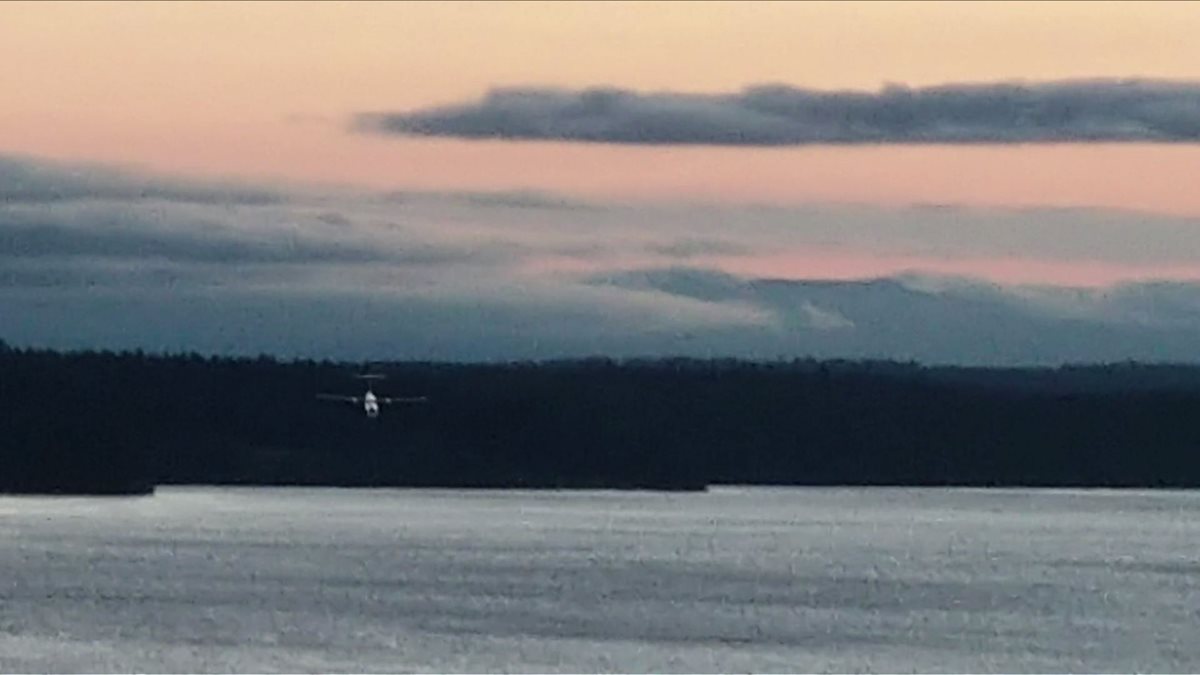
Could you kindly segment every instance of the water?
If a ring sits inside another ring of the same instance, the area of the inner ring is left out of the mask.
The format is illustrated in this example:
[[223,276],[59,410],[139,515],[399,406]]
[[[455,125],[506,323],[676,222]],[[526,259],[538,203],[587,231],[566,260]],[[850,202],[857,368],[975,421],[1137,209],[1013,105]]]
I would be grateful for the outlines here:
[[165,488],[152,498],[0,498],[0,671],[21,671],[1187,671],[1200,670],[1200,494],[1177,492],[896,489],[716,489],[704,494]]

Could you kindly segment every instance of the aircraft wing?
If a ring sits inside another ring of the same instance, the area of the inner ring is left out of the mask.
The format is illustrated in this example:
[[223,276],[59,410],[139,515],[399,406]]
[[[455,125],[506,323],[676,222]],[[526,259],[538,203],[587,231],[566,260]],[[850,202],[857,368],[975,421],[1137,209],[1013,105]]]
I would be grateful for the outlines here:
[[429,399],[423,395],[418,397],[381,397],[377,399],[379,403],[385,404],[408,403],[421,403],[425,402]]
[[362,402],[362,397],[327,394],[317,394],[317,398],[321,400],[327,400],[345,402],[354,403],[356,404]]

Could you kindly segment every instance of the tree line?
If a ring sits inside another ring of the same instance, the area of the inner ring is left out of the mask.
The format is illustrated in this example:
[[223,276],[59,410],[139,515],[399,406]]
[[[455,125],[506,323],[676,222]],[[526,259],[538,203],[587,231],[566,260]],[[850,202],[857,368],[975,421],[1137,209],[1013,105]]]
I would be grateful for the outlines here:
[[426,404],[388,407],[374,420],[349,404],[319,401],[317,392],[361,394],[361,364],[245,358],[14,349],[0,344],[0,492],[138,493],[169,484],[701,489],[710,484],[832,485],[1098,486],[1190,487],[1200,485],[1200,426],[1191,423],[1200,409],[1200,366],[1122,364],[1050,369],[933,368],[897,362],[582,359],[569,361],[480,364],[400,362],[371,364],[371,371],[389,376],[374,386],[380,395],[428,395]]

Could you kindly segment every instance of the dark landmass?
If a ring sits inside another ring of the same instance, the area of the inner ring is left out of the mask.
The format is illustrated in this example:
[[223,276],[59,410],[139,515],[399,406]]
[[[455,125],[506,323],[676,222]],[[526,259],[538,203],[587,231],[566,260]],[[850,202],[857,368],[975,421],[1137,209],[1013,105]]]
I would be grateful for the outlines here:
[[0,343],[0,492],[104,494],[145,494],[160,484],[582,488],[694,490],[713,484],[1194,487],[1200,484],[1200,366],[1119,364],[1042,369],[939,368],[892,362],[589,359],[557,362],[494,364],[401,363],[371,365],[390,378],[375,385],[381,395],[427,395],[426,404],[387,407],[377,420],[350,405],[316,400],[316,392],[361,394],[360,364],[95,352],[67,353],[9,348]]

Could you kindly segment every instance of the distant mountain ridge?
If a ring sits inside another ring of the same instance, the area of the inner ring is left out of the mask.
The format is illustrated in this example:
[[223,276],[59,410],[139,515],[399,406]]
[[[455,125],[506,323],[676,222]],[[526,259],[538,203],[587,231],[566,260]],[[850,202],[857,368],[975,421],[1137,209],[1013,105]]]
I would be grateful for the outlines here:
[[[49,299],[23,292],[0,293],[0,332],[13,346],[209,353],[240,357],[266,353],[282,358],[376,359],[481,362],[575,358],[603,355],[614,358],[871,359],[915,361],[930,365],[1012,367],[1124,362],[1200,363],[1200,285],[1180,282],[1131,284],[1107,289],[1009,287],[964,280],[912,276],[861,281],[806,281],[744,278],[709,270],[682,267],[625,271],[584,278],[576,286],[596,291],[592,299],[613,296],[642,303],[640,319],[597,308],[557,304],[544,306],[514,297],[487,304],[385,295],[373,299],[335,293],[277,298],[274,291],[221,291],[227,295],[196,291],[65,294]],[[681,318],[671,314],[682,305],[690,314]]]
[[[591,280],[595,283],[641,288],[711,302],[736,302],[767,311],[777,322],[771,329],[741,332],[712,342],[711,353],[756,357],[797,356],[827,358],[916,360],[923,363],[983,366],[1051,366],[1072,363],[1107,363],[1131,360],[1158,362],[1195,362],[1200,360],[1200,286],[1177,283],[1134,284],[1107,290],[1049,288],[1009,289],[984,283],[930,278],[885,278],[861,281],[800,281],[773,279],[743,279],[722,273],[691,269],[640,270]],[[1063,314],[1061,306],[1074,306],[1075,312]]]

